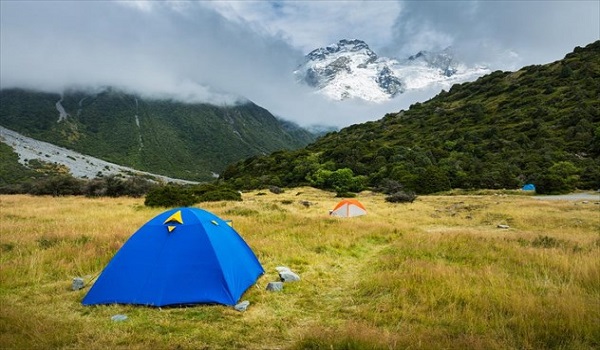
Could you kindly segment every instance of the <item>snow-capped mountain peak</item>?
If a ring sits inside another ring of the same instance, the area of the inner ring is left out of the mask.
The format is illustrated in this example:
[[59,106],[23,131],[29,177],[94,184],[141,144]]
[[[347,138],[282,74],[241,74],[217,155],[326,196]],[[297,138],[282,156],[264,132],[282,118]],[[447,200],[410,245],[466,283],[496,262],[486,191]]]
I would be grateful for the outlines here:
[[338,43],[314,50],[305,56],[305,61],[294,73],[299,81],[317,89],[332,99],[341,100],[348,98],[361,98],[373,101],[384,101],[402,91],[402,84],[394,75],[386,60],[381,60],[369,47],[364,41],[356,40],[340,40]]
[[473,79],[489,72],[486,68],[479,67],[469,68],[455,60],[451,47],[439,52],[421,51],[414,55],[402,60],[378,56],[364,41],[356,39],[350,40],[345,39],[325,47],[316,49],[307,54],[303,63],[294,71],[297,81],[313,87],[319,92],[334,100],[342,100],[350,98],[357,98],[374,102],[383,102],[392,98],[405,91],[424,88],[433,85],[439,85],[440,89],[449,88],[452,84]]
[[336,43],[323,48],[319,48],[312,51],[306,56],[309,60],[316,61],[320,61],[325,60],[332,55],[338,54],[342,55],[346,55],[349,53],[355,53],[367,56],[376,59],[377,55],[372,51],[364,41],[355,39],[356,40],[348,40],[344,39]]
[[422,62],[423,64],[433,68],[437,68],[442,70],[445,76],[449,77],[457,73],[459,66],[458,62],[455,61],[454,54],[450,46],[442,51],[438,52],[421,51],[416,54],[409,57],[408,60],[410,63],[415,64]]

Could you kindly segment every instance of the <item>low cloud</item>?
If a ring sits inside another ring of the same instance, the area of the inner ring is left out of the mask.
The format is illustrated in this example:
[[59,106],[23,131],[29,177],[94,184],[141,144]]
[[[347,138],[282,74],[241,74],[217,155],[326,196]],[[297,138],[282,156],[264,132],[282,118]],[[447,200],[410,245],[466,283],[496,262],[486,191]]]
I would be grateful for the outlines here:
[[[23,86],[48,90],[57,90],[73,85],[111,85],[154,95],[162,93],[211,102],[231,101],[238,95],[242,96],[250,84],[273,81],[295,56],[293,50],[281,42],[266,41],[224,20],[210,11],[195,7],[184,13],[164,5],[144,11],[128,6],[119,6],[110,2],[87,2],[83,4],[74,2],[10,2],[2,5],[2,87]],[[256,63],[270,61],[266,66]]]
[[249,100],[267,109],[277,116],[305,125],[322,124],[340,127],[381,118],[385,113],[398,111],[435,95],[438,91],[431,89],[404,94],[384,104],[377,104],[360,101],[331,101],[294,81],[293,72],[308,51],[344,38],[365,40],[378,54],[402,57],[424,49],[434,49],[453,45],[467,62],[487,61],[495,69],[518,68],[518,64],[543,63],[558,59],[578,45],[583,45],[598,39],[598,2],[492,2],[342,1],[172,2],[139,1],[131,2],[98,1],[90,2],[58,1],[0,1],[0,88],[21,87],[58,92],[73,86],[88,87],[111,86],[153,97],[166,97],[191,102],[226,104]]
[[525,65],[549,63],[562,58],[576,46],[583,46],[600,39],[600,1],[574,0],[572,1],[404,1],[401,11],[394,26],[394,41],[384,48],[387,53],[400,56],[413,54],[419,50],[439,50],[451,45],[465,62],[486,64],[495,69],[512,70],[520,68]]

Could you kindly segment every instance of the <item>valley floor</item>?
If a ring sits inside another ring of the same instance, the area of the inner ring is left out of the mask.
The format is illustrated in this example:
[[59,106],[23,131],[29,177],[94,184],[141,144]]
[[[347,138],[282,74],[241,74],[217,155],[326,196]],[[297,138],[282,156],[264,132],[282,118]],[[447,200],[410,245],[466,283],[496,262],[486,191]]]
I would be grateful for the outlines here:
[[[251,303],[245,313],[218,304],[176,308],[155,308],[120,305],[85,307],[80,303],[95,278],[125,241],[141,226],[167,208],[145,208],[143,199],[115,198],[0,196],[0,349],[44,348],[65,349],[148,349],[302,349],[386,349],[405,348],[428,349],[588,349],[600,347],[600,235],[600,201],[585,199],[544,201],[532,196],[500,195],[419,196],[412,204],[390,204],[380,195],[364,191],[357,198],[367,207],[368,215],[347,219],[331,217],[328,213],[338,201],[332,194],[309,188],[295,188],[278,195],[265,191],[244,192],[242,202],[210,202],[198,206],[228,220],[254,251],[266,272],[241,298]],[[268,292],[265,285],[278,279],[276,266],[287,266],[299,275],[302,280],[285,284],[282,292]],[[87,284],[83,290],[71,291],[72,279],[81,276]],[[118,323],[110,319],[116,315],[127,315],[127,320]]]

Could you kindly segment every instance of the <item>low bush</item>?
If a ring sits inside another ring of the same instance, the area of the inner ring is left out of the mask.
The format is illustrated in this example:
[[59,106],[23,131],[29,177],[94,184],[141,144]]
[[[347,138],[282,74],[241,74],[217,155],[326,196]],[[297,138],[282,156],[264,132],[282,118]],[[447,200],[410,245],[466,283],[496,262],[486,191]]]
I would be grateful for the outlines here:
[[207,192],[197,198],[197,202],[202,202],[223,201],[221,200],[230,201],[243,201],[240,193],[234,190],[229,189],[225,188],[226,189],[216,189],[212,191]]
[[173,185],[161,186],[153,189],[147,194],[144,202],[146,206],[155,207],[160,206],[164,207],[185,206],[191,206],[200,202],[229,201],[241,201],[242,198],[240,193],[228,187],[220,187],[216,185],[208,184],[203,184],[194,186],[184,185]]
[[280,194],[284,192],[285,191],[281,188],[277,186],[270,186],[269,188],[270,192],[274,193],[275,194]]
[[356,196],[356,194],[351,192],[345,191],[338,191],[335,197],[338,198],[355,198]]
[[413,192],[409,192],[399,191],[397,192],[386,197],[385,196],[385,201],[392,203],[412,203],[417,197],[417,195]]
[[168,185],[155,188],[148,193],[145,198],[144,205],[152,207],[168,207],[191,206],[197,202],[197,197],[187,188],[183,186],[172,185]]

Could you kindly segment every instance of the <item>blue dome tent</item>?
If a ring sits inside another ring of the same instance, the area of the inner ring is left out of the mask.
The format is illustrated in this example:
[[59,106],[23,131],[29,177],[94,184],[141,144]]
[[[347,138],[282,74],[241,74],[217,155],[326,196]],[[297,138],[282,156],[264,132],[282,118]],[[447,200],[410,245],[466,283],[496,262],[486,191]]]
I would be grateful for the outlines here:
[[264,273],[264,269],[250,248],[237,232],[225,221],[211,213],[197,208],[177,208],[162,213],[149,221],[130,237],[107,265],[82,301],[82,305],[107,304],[136,304],[160,307],[161,306],[212,303],[235,305],[246,290]]
[[536,190],[535,185],[531,184],[527,184],[522,187],[523,192],[524,191],[534,191]]

